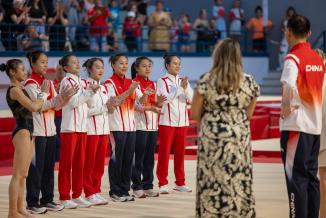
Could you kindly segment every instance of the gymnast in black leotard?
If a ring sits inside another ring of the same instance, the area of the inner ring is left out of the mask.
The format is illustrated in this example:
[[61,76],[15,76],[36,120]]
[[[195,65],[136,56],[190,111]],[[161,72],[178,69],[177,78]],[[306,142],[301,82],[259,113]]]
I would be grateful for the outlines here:
[[33,127],[32,112],[36,112],[41,110],[43,103],[47,97],[49,92],[49,83],[44,83],[42,86],[42,95],[39,95],[40,99],[33,101],[29,98],[27,93],[23,89],[21,84],[25,79],[25,75],[23,62],[18,59],[12,59],[0,65],[0,71],[5,71],[9,78],[11,83],[6,95],[6,99],[16,121],[16,127],[13,132],[12,136],[15,149],[14,153],[13,172],[9,187],[9,207],[8,218],[29,217],[34,217],[25,210],[24,205],[24,195],[25,181],[32,158],[34,147],[33,149],[32,137]]
[[[10,90],[16,86],[10,86],[7,91],[6,98],[8,105],[11,110],[16,121],[16,127],[13,131],[12,135],[12,139],[18,131],[22,129],[27,129],[30,133],[31,137],[32,136],[33,130],[33,121],[32,112],[28,110],[24,107],[17,101],[13,101],[10,97]],[[29,97],[26,91],[23,88],[23,92],[29,99]]]

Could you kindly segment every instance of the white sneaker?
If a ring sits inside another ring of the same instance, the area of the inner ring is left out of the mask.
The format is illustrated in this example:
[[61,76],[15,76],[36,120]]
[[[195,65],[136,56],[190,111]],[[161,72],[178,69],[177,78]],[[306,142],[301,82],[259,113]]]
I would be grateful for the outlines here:
[[148,197],[158,197],[159,195],[159,193],[158,192],[153,190],[154,189],[150,189],[148,190],[144,190],[144,192],[147,198]]
[[175,191],[184,192],[192,192],[191,188],[188,188],[190,187],[183,185],[185,186],[175,186],[174,189]]
[[88,201],[88,202],[92,204],[92,206],[102,205],[103,201],[102,203],[101,199],[98,198],[96,194],[94,194],[85,199]]
[[146,198],[146,196],[143,190],[133,190],[133,196],[137,198]]
[[73,201],[79,206],[77,207],[83,208],[87,208],[92,206],[93,205],[82,197],[81,196],[78,198],[73,199]]
[[95,194],[97,198],[101,200],[102,204],[100,205],[104,205],[108,204],[108,200],[104,198],[98,193],[96,194]]
[[169,190],[168,185],[164,185],[160,187],[159,188],[159,193],[162,194],[169,194]]
[[74,209],[78,207],[78,206],[74,201],[70,200],[65,200],[61,201],[61,202],[64,207],[64,208],[69,209]]

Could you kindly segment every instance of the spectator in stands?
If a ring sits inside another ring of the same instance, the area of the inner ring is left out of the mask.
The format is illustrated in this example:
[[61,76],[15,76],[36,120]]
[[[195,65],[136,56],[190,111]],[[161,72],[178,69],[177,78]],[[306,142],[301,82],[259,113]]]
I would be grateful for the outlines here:
[[179,39],[180,48],[181,52],[189,52],[190,50],[190,32],[192,27],[190,22],[189,20],[190,18],[188,14],[184,14],[181,19],[180,22]]
[[282,19],[282,39],[280,43],[279,60],[279,67],[275,70],[280,71],[282,71],[283,70],[284,60],[285,57],[288,52],[289,46],[286,39],[285,34],[284,34],[286,29],[288,20],[292,17],[296,15],[296,11],[295,10],[292,6],[287,9],[286,14]]
[[78,15],[78,20],[79,26],[77,27],[76,34],[76,45],[74,49],[75,50],[80,50],[89,51],[90,47],[90,45],[88,35],[89,26],[88,17],[88,12],[84,6],[85,2],[82,0],[80,2],[79,0]]
[[94,9],[95,3],[93,2],[97,0],[83,0],[84,2],[84,6],[86,10],[87,11],[91,10],[93,7]]
[[120,5],[122,10],[125,11],[129,11],[129,0],[121,0],[121,1]]
[[113,27],[112,23],[108,23],[108,33],[107,37],[108,49],[106,50],[111,51],[117,51],[119,48],[118,44],[118,40],[117,35],[114,30]]
[[204,52],[208,50],[204,49],[208,46],[204,46],[207,44],[206,39],[206,35],[208,28],[209,23],[207,17],[207,13],[206,9],[201,9],[199,15],[198,19],[197,17],[193,25],[193,27],[196,31],[197,35],[196,42],[196,51],[199,52]]
[[140,13],[139,13],[137,5],[134,1],[131,1],[130,8],[129,12],[130,11],[131,11],[135,13],[136,14],[136,18],[141,24],[142,25],[144,24],[145,20],[146,17]]
[[45,8],[43,0],[31,0],[28,4],[28,5],[30,8],[28,15],[30,19],[30,23],[33,24],[36,29],[36,32],[40,34],[45,34],[45,26],[47,13]]
[[119,21],[120,13],[120,8],[118,4],[117,0],[111,0],[111,2],[109,4],[110,15],[109,20],[113,25],[113,28],[114,32],[117,32],[119,27],[119,23],[120,19]]
[[136,21],[136,16],[135,12],[132,11],[128,12],[128,13],[123,25],[123,38],[125,42],[127,48],[129,52],[133,52],[138,50],[137,47],[138,47],[137,44],[137,40],[140,36],[141,32],[141,25],[139,21],[137,19]]
[[234,0],[233,7],[231,10],[229,14],[230,26],[230,37],[238,41],[239,42],[241,42],[242,28],[243,25],[245,21],[244,12],[245,11],[241,8],[240,7],[240,0]]
[[56,1],[55,8],[55,10],[50,14],[48,19],[48,23],[50,27],[49,30],[49,34],[50,50],[53,51],[61,51],[65,50],[66,38],[66,26],[68,25],[68,21],[67,16],[64,11],[64,7],[61,1]]
[[108,9],[101,4],[101,0],[96,0],[94,1],[95,5],[93,8],[88,11],[88,19],[90,23],[89,36],[90,34],[90,49],[93,51],[106,51],[107,49],[107,37],[108,31],[107,29],[108,21],[107,21],[110,14],[109,9]]
[[157,0],[156,3],[156,11],[151,14],[148,20],[148,24],[150,28],[150,34],[149,38],[150,44],[150,48],[154,51],[158,51],[165,52],[169,50],[170,48],[170,38],[169,29],[171,28],[172,22],[171,18],[169,14],[163,11],[163,2],[159,0]]
[[68,38],[72,45],[72,46],[76,47],[76,37],[77,25],[81,25],[81,23],[79,21],[78,13],[80,10],[80,5],[78,1],[79,0],[64,0],[65,14],[66,12],[69,26],[67,33]]
[[172,25],[170,29],[170,33],[171,45],[172,47],[171,48],[172,52],[177,52],[179,49],[179,26],[178,21],[177,19],[173,19],[172,21]]
[[148,2],[149,4],[150,0],[133,0],[134,3],[137,8],[137,16],[141,19],[142,23],[143,25],[145,21],[147,16],[147,10]]
[[[2,1],[0,0],[0,31],[2,28],[2,22],[4,18],[4,12],[5,12],[3,7],[2,5]],[[0,38],[0,51],[5,51],[5,49],[3,45],[1,37]]]
[[44,51],[46,50],[43,45],[44,45],[43,41],[46,41],[50,38],[46,35],[41,33],[38,33],[35,26],[33,25],[29,25],[26,27],[25,34],[22,36],[21,41],[21,45],[18,47],[21,47],[23,51],[29,51],[27,52],[38,51]]
[[252,37],[251,35],[252,41],[252,48],[254,52],[266,52],[266,34],[273,25],[271,21],[270,20],[266,21],[264,21],[263,16],[263,11],[261,6],[257,6],[255,9],[255,17],[251,18],[247,24],[246,25],[247,29],[252,32]]
[[223,39],[227,37],[227,31],[225,18],[226,14],[225,10],[223,6],[223,1],[221,0],[214,0],[215,4],[213,7],[212,12],[213,17],[216,19],[216,23],[215,21],[216,26],[216,30],[220,32],[221,39]]
[[17,36],[19,39],[19,35],[23,34],[26,26],[25,25],[29,24],[30,20],[28,14],[30,8],[26,6],[24,6],[24,0],[14,0],[13,3],[13,8],[12,8],[5,12],[5,17],[4,15],[3,23],[9,24],[7,25],[3,25],[2,27],[1,36],[2,34],[3,45],[5,46],[6,50],[17,50]]
[[150,2],[150,0],[135,0],[133,1],[137,4],[138,12],[145,17],[147,16],[147,9],[148,5]]
[[215,25],[216,27],[216,20],[213,18],[211,18],[209,22],[208,30],[207,30],[205,38],[207,39],[205,41],[207,42],[204,47],[205,51],[212,51],[213,49],[213,48],[220,38],[220,32],[216,30]]

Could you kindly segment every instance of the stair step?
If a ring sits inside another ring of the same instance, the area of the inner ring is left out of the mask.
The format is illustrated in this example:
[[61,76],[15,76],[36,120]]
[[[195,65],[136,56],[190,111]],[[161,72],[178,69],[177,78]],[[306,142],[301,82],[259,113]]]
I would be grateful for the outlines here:
[[267,76],[263,77],[266,78],[271,78],[275,79],[276,78],[280,79],[282,74],[280,73],[268,73]]
[[272,86],[276,85],[281,87],[281,84],[279,80],[264,80],[262,85],[264,86],[267,85],[265,86],[272,85],[274,85]]

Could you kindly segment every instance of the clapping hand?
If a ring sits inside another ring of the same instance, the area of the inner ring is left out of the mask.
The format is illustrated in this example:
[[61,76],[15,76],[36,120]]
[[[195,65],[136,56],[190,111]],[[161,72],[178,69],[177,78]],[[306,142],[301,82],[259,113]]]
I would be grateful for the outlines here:
[[95,93],[99,90],[100,86],[101,85],[95,84],[90,84],[89,87],[93,92],[94,93]]
[[74,95],[78,92],[78,89],[79,91],[78,85],[75,84],[73,87],[66,86],[65,89],[64,87],[60,94],[63,100],[63,101],[67,101]]
[[144,94],[146,95],[150,95],[155,94],[155,90],[154,90],[149,86],[145,89]]
[[44,80],[41,86],[41,91],[44,93],[49,94],[50,90],[50,85],[51,85],[50,81],[46,80]]
[[167,99],[167,97],[163,95],[158,95],[157,97],[157,101],[156,99],[158,105],[160,105],[166,101]]
[[185,77],[181,79],[181,83],[180,84],[183,89],[186,89],[188,85],[189,81],[188,83],[188,77]]
[[129,88],[128,91],[131,95],[136,89],[139,85],[139,82],[133,81],[132,82],[132,83]]

